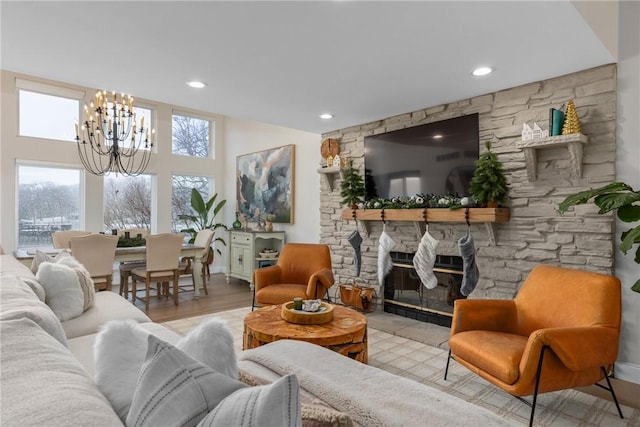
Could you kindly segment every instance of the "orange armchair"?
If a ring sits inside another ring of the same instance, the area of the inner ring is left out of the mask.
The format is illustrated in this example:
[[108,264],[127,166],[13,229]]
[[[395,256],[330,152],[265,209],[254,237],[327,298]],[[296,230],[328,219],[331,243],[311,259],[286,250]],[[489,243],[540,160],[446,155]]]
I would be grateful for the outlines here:
[[[608,375],[617,357],[621,316],[621,296],[620,281],[613,276],[546,265],[541,265],[534,268],[513,300],[455,300],[449,345],[450,349],[444,379],[446,379],[451,358],[483,378],[516,397],[533,395],[532,402],[523,401],[531,406],[530,426],[533,422],[537,394],[595,384],[610,391],[621,418],[623,417]],[[604,378],[609,387],[598,384]]]
[[305,299],[315,299],[324,297],[328,290],[334,283],[334,279],[331,267],[330,251],[327,245],[319,244],[288,243],[283,248],[276,265],[254,270],[254,305],[269,305],[280,304],[290,301],[297,296]]

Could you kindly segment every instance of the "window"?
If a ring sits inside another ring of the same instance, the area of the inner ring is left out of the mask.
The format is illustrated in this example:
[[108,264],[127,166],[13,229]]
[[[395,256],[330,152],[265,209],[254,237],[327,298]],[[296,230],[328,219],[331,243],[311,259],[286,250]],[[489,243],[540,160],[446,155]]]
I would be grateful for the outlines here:
[[135,177],[128,177],[120,175],[109,175],[104,177],[104,231],[108,233],[114,229],[145,228],[150,230],[151,222],[151,175],[142,175]]
[[74,142],[76,137],[74,127],[74,123],[78,121],[80,104],[78,100],[19,89],[19,135],[23,136],[43,138]]
[[172,121],[172,150],[173,154],[183,155],[197,157],[209,157],[210,138],[212,134],[212,121],[181,115],[174,114]]
[[77,169],[23,165],[17,165],[18,181],[18,247],[52,246],[51,234],[53,231],[81,229],[81,197],[80,193],[81,183],[81,171]]
[[210,179],[206,177],[196,176],[172,175],[172,228],[175,233],[185,228],[193,226],[178,219],[178,215],[194,215],[195,213],[191,207],[191,192],[193,188],[197,188],[203,196],[206,202],[210,196],[210,188],[214,188],[210,183]]

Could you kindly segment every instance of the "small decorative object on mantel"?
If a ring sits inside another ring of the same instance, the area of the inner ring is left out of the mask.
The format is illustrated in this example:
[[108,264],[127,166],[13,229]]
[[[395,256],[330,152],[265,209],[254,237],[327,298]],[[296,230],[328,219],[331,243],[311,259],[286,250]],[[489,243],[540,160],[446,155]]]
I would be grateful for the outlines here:
[[575,134],[581,134],[581,126],[579,120],[574,102],[570,100],[567,105],[565,116],[564,124],[562,130],[562,135]]
[[550,131],[541,129],[538,123],[534,123],[533,132],[533,139],[541,139],[545,138],[549,136],[549,132]]
[[340,169],[342,165],[340,156],[337,153],[336,155],[333,159],[332,168],[338,170]]
[[357,209],[358,203],[362,202],[362,198],[365,196],[366,192],[364,181],[362,177],[359,173],[353,166],[353,161],[350,160],[347,167],[343,169],[342,173],[341,190],[342,203],[351,208],[352,209]]
[[505,176],[502,164],[491,150],[491,141],[485,141],[486,152],[482,153],[476,163],[476,169],[472,178],[469,191],[481,206],[494,207],[506,200],[509,190],[509,185]]
[[327,164],[327,168],[333,168],[334,158],[333,156],[328,156],[326,159]]
[[239,220],[239,212],[236,212],[235,215],[235,220],[232,224],[232,228],[234,229],[238,229],[242,228],[242,224]]
[[522,131],[521,136],[522,141],[528,141],[533,139],[533,129],[528,124],[524,123],[523,122],[523,127]]

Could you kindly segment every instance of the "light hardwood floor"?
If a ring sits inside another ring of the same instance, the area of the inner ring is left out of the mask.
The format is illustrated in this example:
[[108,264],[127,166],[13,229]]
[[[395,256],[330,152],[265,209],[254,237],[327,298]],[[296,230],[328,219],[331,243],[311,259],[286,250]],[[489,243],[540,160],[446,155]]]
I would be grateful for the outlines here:
[[[214,273],[207,282],[208,295],[204,295],[204,290],[200,289],[200,298],[197,300],[193,298],[193,287],[179,293],[179,305],[175,306],[172,297],[166,298],[158,298],[152,289],[149,310],[146,314],[155,322],[159,323],[196,316],[220,312],[243,307],[250,307],[252,300],[252,293],[246,281],[231,278],[230,283],[226,283],[226,276],[222,273]],[[180,279],[180,285],[191,285],[191,276],[185,276]],[[144,300],[137,300],[135,304],[140,310],[144,312]],[[144,284],[138,283],[138,297],[144,297],[144,291],[139,291],[140,288],[144,289]],[[114,292],[118,292],[118,288],[114,286]],[[128,298],[131,302],[131,293]]]

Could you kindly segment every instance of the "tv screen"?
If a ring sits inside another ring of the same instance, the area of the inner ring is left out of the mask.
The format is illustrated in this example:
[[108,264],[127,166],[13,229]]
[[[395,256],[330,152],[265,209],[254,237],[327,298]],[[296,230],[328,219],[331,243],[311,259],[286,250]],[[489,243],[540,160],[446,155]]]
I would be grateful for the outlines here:
[[469,186],[479,154],[479,118],[478,113],[370,136],[364,137],[365,159],[365,184],[367,188],[367,199],[378,198],[390,199],[399,196],[412,196],[418,194],[453,194],[461,197],[468,195]]

